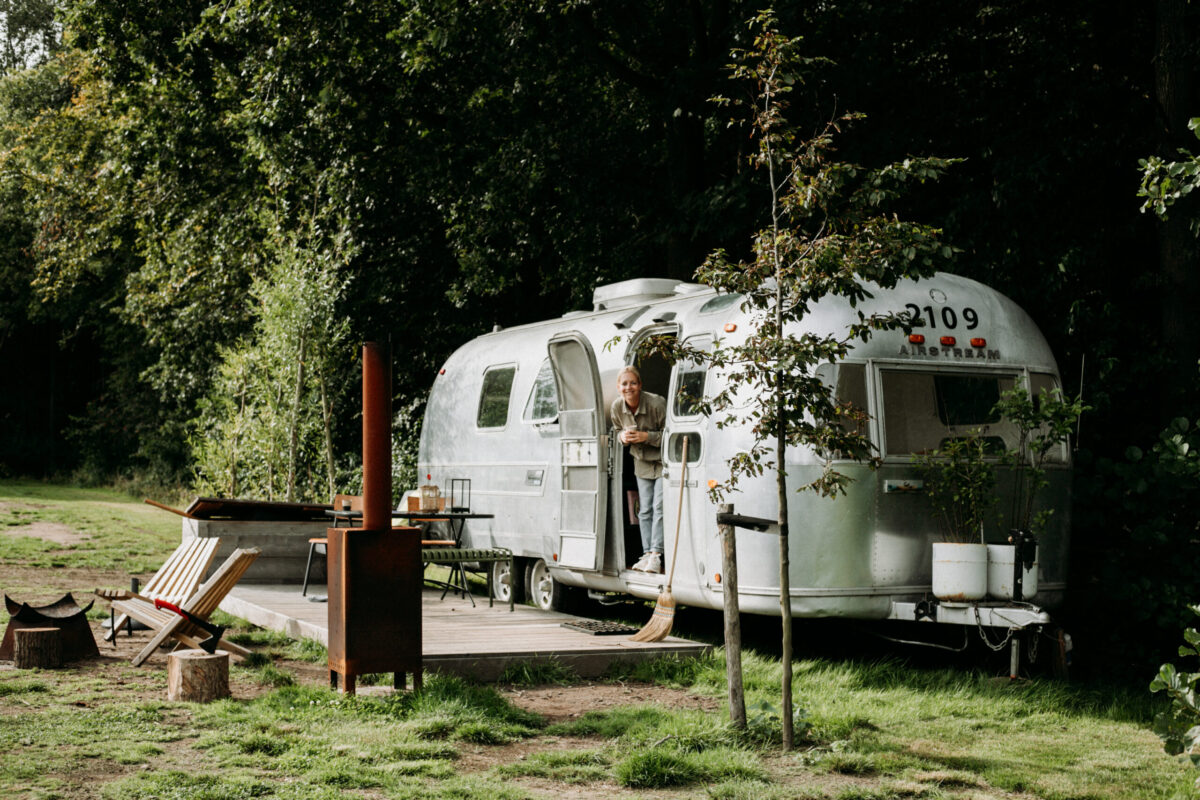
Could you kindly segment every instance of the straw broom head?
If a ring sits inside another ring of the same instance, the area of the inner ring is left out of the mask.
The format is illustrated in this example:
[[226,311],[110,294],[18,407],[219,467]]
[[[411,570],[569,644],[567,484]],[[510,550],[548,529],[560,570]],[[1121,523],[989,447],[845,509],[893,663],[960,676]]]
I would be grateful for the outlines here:
[[630,637],[631,641],[642,642],[656,642],[664,639],[671,633],[675,612],[675,601],[671,591],[668,587],[658,598],[650,621],[637,633]]

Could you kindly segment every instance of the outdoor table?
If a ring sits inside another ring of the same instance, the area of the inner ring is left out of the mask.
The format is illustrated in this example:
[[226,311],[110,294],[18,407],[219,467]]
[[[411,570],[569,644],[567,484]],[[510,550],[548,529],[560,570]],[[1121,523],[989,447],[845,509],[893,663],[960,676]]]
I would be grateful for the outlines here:
[[[462,533],[466,519],[493,519],[495,514],[478,513],[467,511],[402,511],[396,510],[392,515],[414,522],[426,522],[447,521],[448,535],[445,541],[452,541],[454,553],[441,553],[433,557],[434,549],[422,549],[423,560],[427,563],[447,563],[451,570],[450,582],[431,581],[444,587],[443,600],[446,593],[452,589],[466,597],[474,607],[474,601],[469,591],[464,563],[478,561],[512,560],[510,551],[505,559],[500,549],[494,549],[496,557],[488,558],[489,549],[477,548],[462,551]],[[488,573],[489,605],[491,602],[491,573],[489,569]]]
[[339,527],[338,523],[342,521],[347,522],[347,527],[354,527],[357,520],[360,525],[363,514],[362,511],[327,509],[324,512],[325,516],[332,518],[334,527]]
[[[446,582],[429,579],[431,583],[443,587],[442,599],[449,590],[466,597],[474,607],[474,600],[468,588],[464,563],[507,561],[512,564],[512,552],[504,548],[462,548],[462,534],[466,519],[493,519],[494,514],[441,510],[437,511],[393,511],[392,516],[415,522],[447,521],[448,525],[448,537],[444,539],[422,539],[422,559],[424,564],[435,563],[446,564],[451,570],[450,580]],[[333,519],[334,527],[338,527],[338,523],[344,521],[352,528],[361,523],[363,511],[328,509],[323,514]],[[490,607],[492,603],[491,569],[486,572]],[[306,584],[314,547],[310,539],[309,566],[306,570]],[[510,597],[510,610],[513,604]]]

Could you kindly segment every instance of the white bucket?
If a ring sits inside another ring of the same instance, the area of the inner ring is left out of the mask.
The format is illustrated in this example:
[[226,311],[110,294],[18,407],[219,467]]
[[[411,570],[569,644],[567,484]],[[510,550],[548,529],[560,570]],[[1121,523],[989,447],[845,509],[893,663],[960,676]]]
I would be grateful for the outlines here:
[[[1000,600],[1012,600],[1014,595],[1014,576],[1015,546],[1010,544],[988,545],[988,569],[987,592],[992,598]],[[1034,562],[1031,569],[1023,569],[1022,584],[1022,599],[1027,600],[1036,594],[1038,589],[1038,570],[1037,551],[1035,550]]]
[[932,592],[940,600],[951,602],[967,602],[983,599],[987,591],[988,581],[988,553],[986,545],[973,543],[933,543],[932,574]]

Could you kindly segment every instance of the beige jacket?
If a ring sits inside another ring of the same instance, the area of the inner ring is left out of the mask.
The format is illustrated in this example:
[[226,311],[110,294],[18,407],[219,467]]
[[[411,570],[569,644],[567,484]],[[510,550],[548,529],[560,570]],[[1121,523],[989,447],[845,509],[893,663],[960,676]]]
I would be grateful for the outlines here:
[[643,391],[636,412],[631,412],[626,405],[624,399],[619,397],[614,401],[610,409],[610,418],[614,427],[619,431],[629,427],[649,433],[647,442],[629,445],[634,461],[634,470],[637,477],[647,479],[656,479],[662,476],[663,468],[661,458],[661,442],[666,416],[666,401],[662,396]]

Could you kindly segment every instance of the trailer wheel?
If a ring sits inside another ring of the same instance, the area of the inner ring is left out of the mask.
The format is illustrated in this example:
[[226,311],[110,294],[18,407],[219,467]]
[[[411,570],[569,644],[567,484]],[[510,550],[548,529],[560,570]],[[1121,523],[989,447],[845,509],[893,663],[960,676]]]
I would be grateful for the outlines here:
[[527,580],[528,594],[534,605],[538,608],[545,611],[562,611],[566,597],[566,587],[552,578],[543,559],[536,559],[529,562],[527,573]]
[[514,559],[514,562],[492,562],[492,591],[494,599],[502,603],[508,603],[512,594],[512,601],[518,604],[524,603],[526,594],[525,573],[521,560]]

